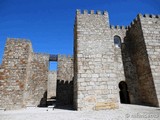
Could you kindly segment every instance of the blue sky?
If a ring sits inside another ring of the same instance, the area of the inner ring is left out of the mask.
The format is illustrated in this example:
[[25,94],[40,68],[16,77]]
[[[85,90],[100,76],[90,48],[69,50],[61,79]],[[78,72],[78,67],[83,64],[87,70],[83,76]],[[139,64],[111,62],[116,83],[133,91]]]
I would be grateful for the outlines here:
[[[3,55],[6,38],[25,38],[31,40],[34,52],[48,53],[53,54],[73,54],[73,29],[75,14],[76,9],[99,10],[107,10],[109,14],[110,20],[110,25],[129,25],[131,21],[135,18],[138,13],[160,14],[160,0],[0,0],[0,63],[1,65]],[[55,64],[53,64],[51,69],[56,69]]]

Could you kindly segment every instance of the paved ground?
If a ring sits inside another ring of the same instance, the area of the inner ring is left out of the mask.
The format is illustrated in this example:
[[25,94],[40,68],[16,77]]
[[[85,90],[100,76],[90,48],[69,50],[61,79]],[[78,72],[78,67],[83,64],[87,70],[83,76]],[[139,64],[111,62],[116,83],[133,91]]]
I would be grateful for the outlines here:
[[88,112],[65,110],[60,109],[56,109],[53,111],[49,110],[48,112],[47,109],[48,108],[37,108],[27,109],[12,111],[0,111],[0,120],[160,120],[160,108],[148,107],[144,106],[132,105],[128,105],[122,104],[121,106],[120,104],[120,109],[112,110],[94,111],[86,111]]

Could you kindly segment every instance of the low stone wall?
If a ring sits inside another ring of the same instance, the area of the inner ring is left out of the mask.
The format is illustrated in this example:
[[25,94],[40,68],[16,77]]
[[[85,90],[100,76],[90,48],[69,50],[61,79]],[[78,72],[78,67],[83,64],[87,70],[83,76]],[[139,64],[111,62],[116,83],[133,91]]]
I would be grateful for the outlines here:
[[69,81],[59,80],[57,82],[57,95],[56,97],[57,99],[56,98],[57,106],[69,105],[73,105],[73,81]]
[[57,104],[62,105],[72,105],[73,103],[73,58],[69,56],[67,56],[59,55],[58,58],[58,65],[57,80],[58,80],[57,83],[57,91],[56,96],[57,94],[56,98]]

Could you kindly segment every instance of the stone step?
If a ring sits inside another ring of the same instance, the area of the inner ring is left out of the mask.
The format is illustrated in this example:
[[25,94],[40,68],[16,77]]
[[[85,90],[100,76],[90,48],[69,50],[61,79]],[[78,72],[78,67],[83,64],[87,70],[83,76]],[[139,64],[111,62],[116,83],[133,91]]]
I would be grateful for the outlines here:
[[54,110],[55,106],[56,105],[52,105],[48,106],[48,107],[47,111]]
[[26,108],[29,109],[34,109],[38,106],[32,105],[27,105]]
[[47,101],[56,101],[56,99],[47,99]]

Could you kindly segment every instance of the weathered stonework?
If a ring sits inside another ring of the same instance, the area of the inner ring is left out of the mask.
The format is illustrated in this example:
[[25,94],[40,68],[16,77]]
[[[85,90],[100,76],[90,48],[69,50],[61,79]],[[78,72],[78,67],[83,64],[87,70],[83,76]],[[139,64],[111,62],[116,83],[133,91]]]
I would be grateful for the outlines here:
[[128,86],[128,88],[130,96],[130,102],[133,104],[138,104],[139,98],[141,96],[137,95],[139,94],[138,90],[139,92],[138,87],[138,78],[136,70],[136,68],[133,64],[131,58],[129,47],[129,43],[128,42],[130,41],[127,42],[125,38],[124,43],[122,43],[122,55],[124,70],[125,76],[125,80]]
[[[144,16],[140,15],[139,14],[139,18],[141,23],[141,28],[143,32],[143,38],[145,42],[146,50],[148,59],[147,57],[148,63],[150,66],[150,72],[151,72],[148,79],[150,79],[145,84],[146,87],[143,87],[142,90],[146,90],[146,96],[150,96],[147,101],[143,99],[148,99],[144,97],[142,97],[144,103],[154,106],[160,106],[160,16],[156,15],[149,15],[145,14]],[[146,89],[148,88],[149,90]],[[143,79],[142,77],[141,79]]]
[[73,79],[73,58],[70,56],[62,55],[58,55],[58,64],[57,79],[59,80],[68,81],[72,81]]
[[1,93],[0,106],[1,107],[8,109],[17,109],[32,105],[33,106],[38,106],[40,103],[44,104],[43,100],[40,99],[44,98],[44,94],[47,90],[48,69],[48,67],[49,55],[45,55],[37,54],[33,53],[32,48],[30,41],[28,41],[21,39],[7,39],[4,56],[0,72],[0,89]]
[[[124,48],[126,49],[124,53],[123,52],[123,57],[126,76],[126,81],[128,85],[130,93],[131,103],[147,105],[155,106],[159,106],[158,98],[157,100],[158,94],[155,93],[159,91],[154,88],[159,85],[155,84],[154,86],[154,81],[155,79],[151,76],[153,76],[155,71],[153,70],[154,72],[151,71],[152,66],[153,65],[149,63],[151,62],[149,59],[150,57],[148,53],[158,50],[155,46],[159,46],[158,42],[154,44],[153,45],[154,41],[158,41],[159,36],[153,33],[159,33],[158,29],[157,29],[159,25],[155,22],[160,20],[157,18],[151,15],[147,17],[146,16],[138,15],[136,19],[132,23],[127,32],[125,41],[124,42]],[[149,37],[153,35],[152,39],[147,40],[145,39]],[[149,34],[145,34],[146,31],[152,32]],[[158,59],[158,55],[154,55],[154,57]],[[146,48],[149,46],[149,50],[148,52]],[[147,45],[151,42],[152,46]],[[157,68],[160,65],[156,65]],[[155,53],[153,52],[152,56]],[[127,66],[127,64],[129,65],[131,66]],[[129,54],[129,55],[126,54],[130,53]],[[152,24],[154,25],[149,25]]]
[[9,108],[7,109],[12,109],[14,106],[14,109],[22,107],[24,107],[23,98],[23,93],[25,89],[25,84],[27,76],[27,70],[26,72],[28,65],[28,56],[30,55],[31,51],[31,45],[29,41],[22,40],[22,41],[18,39],[16,40],[12,39],[8,39],[6,44],[4,56],[2,63],[1,76],[0,80],[1,82],[1,95],[0,106],[5,107]]
[[46,106],[47,92],[47,87],[48,73],[49,57],[49,55],[44,54],[40,54],[32,53],[30,64],[30,70],[28,70],[29,73],[28,77],[29,75],[28,81],[26,83],[26,91],[24,96],[26,97],[26,105],[28,106],[32,105],[39,106]]
[[[128,101],[132,104],[138,104],[154,106],[159,106],[160,101],[159,98],[159,90],[160,84],[159,85],[160,78],[159,73],[160,67],[159,63],[160,31],[159,26],[160,28],[160,17],[153,15],[140,15],[130,24],[132,25],[127,27],[121,26],[109,26],[108,17],[107,11],[102,14],[99,10],[96,14],[93,10],[89,12],[85,10],[82,14],[79,9],[77,12],[75,24],[74,28],[75,32],[74,37],[75,37],[74,42],[74,105],[77,110],[94,110],[116,108],[118,107],[119,99],[119,90],[118,85],[121,81],[125,81],[128,87],[128,93],[129,99]],[[119,37],[121,42],[120,47],[114,43],[114,39],[115,35]]]
[[49,71],[48,76],[48,81],[47,94],[47,98],[52,98],[56,97],[57,81],[57,71]]
[[57,79],[58,80],[57,83],[57,94],[56,98],[57,98],[56,100],[58,105],[72,105],[73,103],[73,58],[69,56],[61,55],[59,55],[58,58],[58,64]]
[[[125,103],[137,104],[153,106],[160,106],[160,15],[143,15],[139,14],[133,22],[128,27],[120,26],[110,26],[108,13],[99,11],[95,13],[93,10],[88,13],[87,9],[81,13],[81,11],[77,10],[74,28],[74,58],[62,55],[45,54],[33,53],[31,42],[23,39],[7,39],[3,60],[0,66],[0,108],[15,109],[23,108],[29,106],[47,106],[47,97],[51,105],[56,97],[56,103],[58,107],[61,105],[74,105],[75,110],[95,110],[114,109],[119,107],[120,102]],[[49,62],[52,61],[58,61],[58,70],[53,72],[48,70]]]
[[[111,31],[109,25],[108,13],[104,11],[103,15],[99,10],[97,14],[94,14],[92,10],[90,15],[87,11],[84,11],[84,13],[80,13],[80,11],[77,11],[77,13],[75,25],[75,60],[76,67],[75,71],[76,77],[74,82],[76,82],[77,86],[75,86],[75,101],[77,101],[77,106],[76,106],[78,110],[95,110],[104,109],[117,108],[119,102],[118,81],[120,81],[118,78],[117,72],[117,68],[123,70],[123,69],[121,57],[115,55],[119,52],[115,46],[112,38]],[[125,80],[124,79],[123,71],[120,73],[123,77],[119,79]]]

